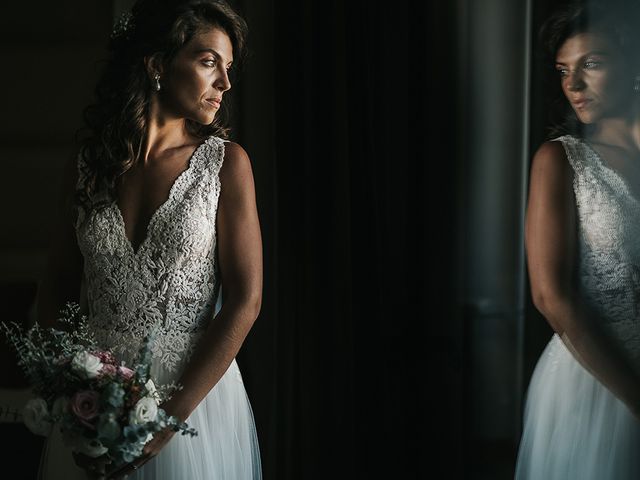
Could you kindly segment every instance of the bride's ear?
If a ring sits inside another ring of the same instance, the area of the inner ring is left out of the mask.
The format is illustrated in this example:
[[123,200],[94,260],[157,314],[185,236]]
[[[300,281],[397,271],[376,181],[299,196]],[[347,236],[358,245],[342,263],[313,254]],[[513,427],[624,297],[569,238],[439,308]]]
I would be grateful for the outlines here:
[[155,53],[149,56],[145,56],[144,59],[145,69],[149,78],[149,79],[153,79],[156,74],[163,75],[164,71],[164,58],[163,54],[159,53]]

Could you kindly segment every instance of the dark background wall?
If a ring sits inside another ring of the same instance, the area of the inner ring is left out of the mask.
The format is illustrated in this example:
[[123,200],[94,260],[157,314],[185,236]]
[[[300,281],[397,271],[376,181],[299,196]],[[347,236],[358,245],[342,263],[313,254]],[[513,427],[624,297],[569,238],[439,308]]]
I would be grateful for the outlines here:
[[[535,55],[535,31],[554,3],[550,0],[365,1],[241,0],[233,2],[249,22],[251,58],[232,89],[234,139],[245,147],[252,159],[264,242],[265,276],[263,309],[238,358],[257,423],[265,480],[345,478],[512,478],[524,390],[534,363],[551,332],[528,300],[522,244],[522,220],[529,157],[543,136],[544,112],[539,106],[546,88]],[[5,62],[0,82],[4,105],[0,141],[4,185],[0,192],[3,226],[0,230],[0,294],[6,317],[27,321],[44,257],[62,166],[72,149],[72,134],[80,125],[82,107],[89,101],[112,20],[130,1],[61,1],[6,4],[0,20],[0,46]],[[0,412],[0,428],[21,436],[2,461],[34,465],[39,445],[19,424]],[[0,405],[20,404],[23,385],[5,347]]]
[[[92,84],[97,78],[100,57],[111,26],[113,6],[110,1],[93,1],[61,0],[54,2],[4,2],[0,15],[0,56],[2,63],[0,82],[2,113],[0,124],[0,162],[2,166],[0,197],[0,303],[2,310],[0,320],[27,323],[32,317],[37,280],[43,268],[49,233],[51,228],[63,165],[72,152],[72,136],[81,119],[81,109],[91,98]],[[12,354],[0,340],[0,460],[4,466],[2,476],[34,480],[43,439],[32,434],[18,422],[15,414],[27,397],[24,381],[14,364]]]

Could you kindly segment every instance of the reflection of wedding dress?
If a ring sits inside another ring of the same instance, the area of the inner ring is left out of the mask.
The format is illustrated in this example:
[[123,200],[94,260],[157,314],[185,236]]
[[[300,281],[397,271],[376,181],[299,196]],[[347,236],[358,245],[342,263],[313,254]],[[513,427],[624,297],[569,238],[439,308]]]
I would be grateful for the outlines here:
[[[558,336],[554,335],[541,356],[529,385],[524,418],[524,429],[518,457],[516,476],[517,480],[628,480],[640,478],[640,423],[630,412],[626,406],[577,362]],[[574,172],[574,190],[577,208],[579,247],[579,283],[584,301],[604,319],[602,327],[640,372],[640,199],[633,194],[629,184],[585,141],[571,136],[560,137]]]
[[[211,136],[194,151],[187,168],[176,180],[170,191],[168,200],[154,213],[147,229],[147,236],[135,252],[126,236],[121,212],[114,200],[106,208],[86,214],[81,208],[76,226],[78,243],[84,257],[84,295],[90,321],[100,345],[113,350],[116,355],[130,363],[142,340],[154,327],[158,330],[152,347],[153,359],[152,375],[159,384],[177,381],[198,339],[214,316],[220,289],[216,242],[216,216],[220,187],[218,174],[224,157],[224,140]],[[252,411],[235,358],[227,371],[186,421],[199,432],[197,437],[175,435],[159,454],[128,478],[163,480],[253,480],[261,478],[260,456]],[[43,479],[86,478],[74,464],[69,450],[62,446],[58,435],[53,435],[44,451],[41,472]],[[79,162],[79,182],[85,181],[84,164]]]

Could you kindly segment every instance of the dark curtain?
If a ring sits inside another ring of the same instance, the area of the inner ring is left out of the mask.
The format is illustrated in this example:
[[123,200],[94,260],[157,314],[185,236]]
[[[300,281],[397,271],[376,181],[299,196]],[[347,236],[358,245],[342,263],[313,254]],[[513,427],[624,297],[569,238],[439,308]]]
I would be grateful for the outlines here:
[[254,166],[265,253],[264,307],[238,358],[254,409],[263,458],[265,479],[427,478],[438,472],[457,479],[464,471],[463,349],[464,337],[456,304],[455,211],[457,196],[455,49],[454,2],[414,2],[286,0],[236,3],[250,23],[252,53],[236,85],[236,138],[247,149]]

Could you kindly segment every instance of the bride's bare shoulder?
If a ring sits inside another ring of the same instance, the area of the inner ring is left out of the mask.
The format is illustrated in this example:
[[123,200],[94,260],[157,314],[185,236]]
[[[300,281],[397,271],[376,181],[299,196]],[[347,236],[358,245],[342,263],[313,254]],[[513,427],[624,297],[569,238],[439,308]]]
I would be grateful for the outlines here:
[[228,185],[233,184],[238,185],[247,184],[247,182],[253,183],[253,177],[251,161],[247,152],[242,146],[234,142],[225,142],[224,159],[220,171],[220,180]]
[[553,140],[547,141],[541,144],[536,151],[533,157],[531,167],[531,176],[533,180],[538,179],[543,180],[551,178],[564,177],[572,175],[572,169],[567,159],[567,155],[564,146],[560,141]]

